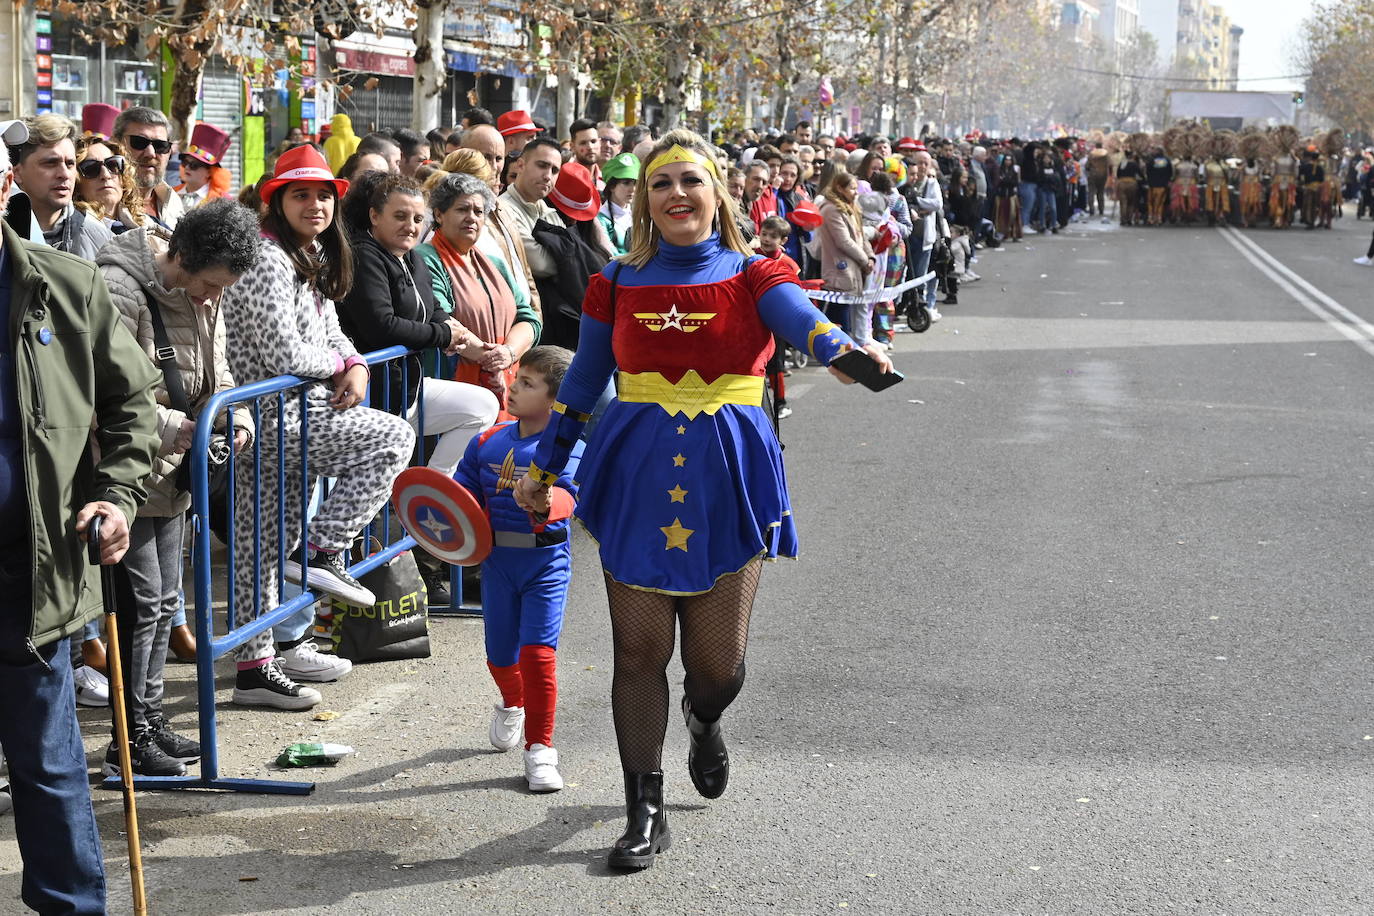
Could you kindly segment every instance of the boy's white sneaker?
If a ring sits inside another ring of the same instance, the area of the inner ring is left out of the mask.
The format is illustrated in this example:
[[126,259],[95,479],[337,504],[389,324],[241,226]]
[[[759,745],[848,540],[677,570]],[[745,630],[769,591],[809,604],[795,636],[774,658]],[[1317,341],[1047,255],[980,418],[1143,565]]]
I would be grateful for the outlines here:
[[556,749],[537,743],[524,752],[524,760],[526,779],[531,792],[544,793],[560,791],[565,784],[558,768],[558,755]]
[[489,739],[493,747],[503,751],[511,749],[522,743],[525,712],[523,707],[505,707],[496,703],[489,727]]
[[938,309],[932,306],[927,309],[929,313],[931,322],[935,322],[941,320],[942,316]]

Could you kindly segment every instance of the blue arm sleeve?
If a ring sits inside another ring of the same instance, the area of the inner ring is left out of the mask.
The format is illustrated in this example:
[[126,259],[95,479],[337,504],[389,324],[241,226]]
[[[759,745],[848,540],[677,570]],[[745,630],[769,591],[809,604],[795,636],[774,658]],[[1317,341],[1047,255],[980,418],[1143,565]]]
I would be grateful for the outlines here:
[[759,315],[767,326],[798,349],[804,351],[825,365],[841,354],[855,348],[853,340],[816,308],[800,287],[794,283],[781,283],[769,289],[758,301]]
[[482,506],[486,508],[486,498],[481,486],[479,454],[482,443],[479,436],[475,436],[469,442],[453,476],[455,481],[461,485],[473,495]]
[[584,313],[581,320],[578,350],[559,389],[553,420],[543,433],[530,468],[530,475],[549,485],[560,485],[559,476],[564,470],[596,403],[616,368],[612,346],[612,325]]

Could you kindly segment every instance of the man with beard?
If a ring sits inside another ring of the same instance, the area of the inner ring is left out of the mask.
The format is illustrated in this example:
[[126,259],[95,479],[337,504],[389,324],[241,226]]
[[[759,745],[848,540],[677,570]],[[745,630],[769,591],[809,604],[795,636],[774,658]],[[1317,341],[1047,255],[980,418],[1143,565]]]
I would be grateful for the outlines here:
[[135,165],[135,177],[138,187],[144,193],[145,212],[169,231],[174,229],[185,209],[180,197],[164,179],[172,146],[169,138],[170,122],[162,112],[145,106],[135,106],[121,112],[114,125],[114,139],[124,147]]

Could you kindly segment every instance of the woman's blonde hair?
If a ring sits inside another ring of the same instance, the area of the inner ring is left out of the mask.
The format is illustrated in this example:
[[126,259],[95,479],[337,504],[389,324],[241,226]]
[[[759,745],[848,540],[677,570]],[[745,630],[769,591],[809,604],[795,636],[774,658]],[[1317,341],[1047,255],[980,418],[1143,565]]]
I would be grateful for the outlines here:
[[[695,132],[685,129],[676,129],[669,132],[653,146],[638,177],[632,212],[631,249],[619,259],[633,267],[641,267],[647,264],[657,252],[661,234],[649,213],[647,181],[649,177],[647,164],[677,144],[697,153],[714,163],[715,157],[714,149]],[[721,174],[716,169],[706,168],[717,198],[716,227],[724,247],[748,256],[755,254],[745,240],[737,222],[739,211],[735,200],[730,194]]]
[[[144,197],[136,182],[133,164],[120,143],[95,137],[80,137],[76,143],[76,159],[78,163],[89,157],[89,150],[96,145],[106,146],[113,155],[124,157],[125,167],[119,177],[121,192],[119,203],[135,225],[129,228],[141,227],[145,221]],[[79,195],[79,175],[77,189],[73,196],[73,203],[85,213],[97,218],[119,219],[119,213],[104,213],[100,202],[83,200]]]
[[438,172],[429,176],[425,181],[424,188],[427,193],[431,191],[450,174],[459,173],[472,175],[485,183],[490,183],[492,175],[491,169],[485,158],[480,152],[470,149],[461,149],[448,153],[445,157]]
[[842,187],[857,185],[858,178],[846,169],[837,167],[826,186],[822,194],[823,198],[838,209],[857,226],[860,222],[861,217],[856,207],[839,195],[838,191]]

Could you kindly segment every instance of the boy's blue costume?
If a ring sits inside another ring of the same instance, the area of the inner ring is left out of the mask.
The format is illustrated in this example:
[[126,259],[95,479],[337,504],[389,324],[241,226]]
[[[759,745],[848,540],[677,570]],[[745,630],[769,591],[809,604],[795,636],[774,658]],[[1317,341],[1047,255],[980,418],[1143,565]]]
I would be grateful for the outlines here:
[[[534,525],[529,514],[514,502],[514,484],[524,476],[542,434],[520,438],[518,421],[497,425],[470,442],[453,478],[473,495],[485,508],[493,528],[493,551],[482,564],[482,593],[488,662],[499,668],[517,664],[521,646],[541,645],[556,648],[570,580],[570,521],[567,514],[560,514],[556,505],[544,525]],[[576,496],[577,486],[573,481],[582,452],[582,443],[577,442],[556,486]]]

